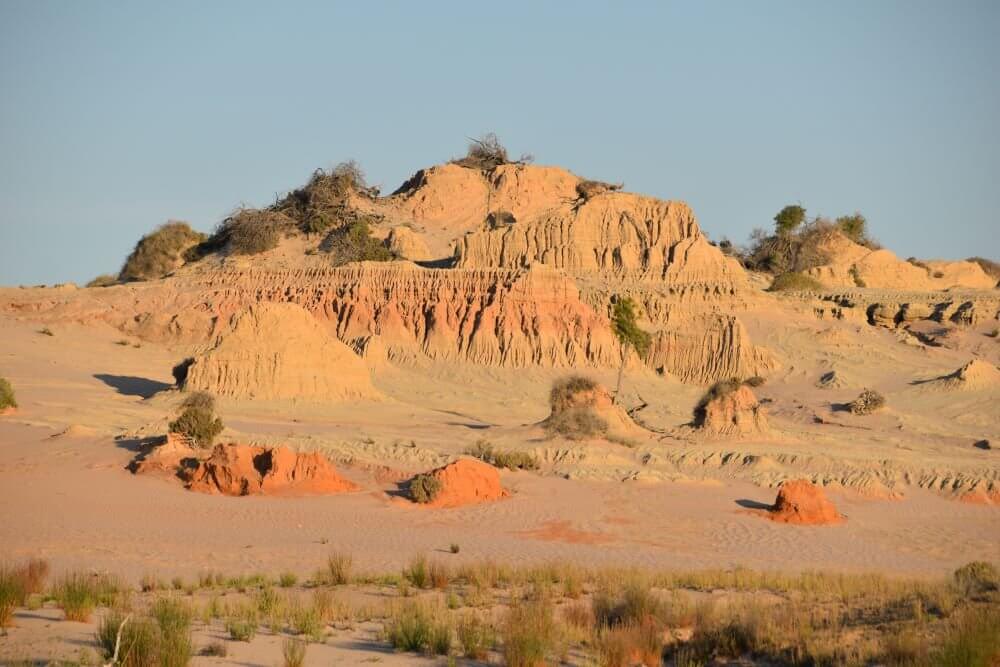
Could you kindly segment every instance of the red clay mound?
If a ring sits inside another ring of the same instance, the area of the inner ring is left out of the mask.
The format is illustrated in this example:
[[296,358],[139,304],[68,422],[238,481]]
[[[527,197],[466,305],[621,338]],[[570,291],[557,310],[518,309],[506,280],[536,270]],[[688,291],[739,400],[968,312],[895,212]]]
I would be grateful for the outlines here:
[[285,447],[269,448],[235,444],[218,444],[214,449],[210,457],[192,471],[185,474],[188,489],[198,492],[236,496],[255,495],[310,495],[333,494],[357,490],[357,486],[339,475],[333,465],[320,453],[297,453]]
[[428,473],[441,482],[441,491],[425,506],[444,508],[495,501],[509,496],[509,492],[502,487],[498,470],[491,465],[475,459],[463,458]]
[[845,519],[837,511],[831,502],[827,500],[822,489],[816,486],[807,480],[794,480],[785,482],[780,487],[776,501],[770,512],[770,518],[775,521],[786,523],[805,525],[822,525],[842,523]]

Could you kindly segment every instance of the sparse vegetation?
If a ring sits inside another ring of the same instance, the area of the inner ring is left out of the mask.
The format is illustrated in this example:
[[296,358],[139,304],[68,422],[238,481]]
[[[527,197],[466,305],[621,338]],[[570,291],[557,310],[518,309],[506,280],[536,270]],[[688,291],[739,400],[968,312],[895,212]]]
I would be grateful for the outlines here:
[[467,658],[482,661],[487,659],[490,650],[496,641],[496,634],[494,628],[473,613],[465,613],[457,623],[456,632],[462,653]]
[[318,234],[333,229],[347,226],[356,221],[359,215],[351,206],[349,200],[352,193],[371,198],[377,196],[378,190],[367,185],[364,173],[358,163],[352,160],[338,164],[331,170],[316,170],[306,185],[289,193],[274,204],[271,208],[295,221],[305,234]]
[[772,292],[787,291],[819,291],[823,289],[823,285],[818,281],[810,276],[797,272],[787,272],[776,276],[773,280],[771,285],[768,290]]
[[515,601],[508,611],[502,627],[503,653],[505,664],[511,667],[533,667],[545,663],[554,651],[559,637],[551,602],[543,598],[535,600]]
[[404,605],[387,620],[384,630],[385,637],[393,648],[400,651],[420,652],[430,647],[433,630],[433,620],[431,612],[425,605],[417,603],[409,603]]
[[576,186],[576,191],[579,197],[583,201],[587,201],[601,194],[623,190],[624,183],[620,183],[614,184],[601,181],[584,179],[578,182]]
[[609,428],[607,421],[597,414],[587,402],[580,403],[579,395],[598,390],[599,385],[591,379],[581,376],[569,376],[555,382],[550,392],[550,402],[551,414],[544,424],[546,431],[551,435],[557,435],[572,440],[576,440],[606,436]]
[[858,397],[848,404],[848,408],[854,415],[869,415],[885,407],[886,401],[883,395],[873,390],[865,388]]
[[49,336],[51,337],[55,335],[53,331],[48,327],[44,327],[40,329],[36,332],[42,335]]
[[271,250],[277,246],[283,234],[294,228],[294,221],[284,214],[269,210],[249,209],[239,209],[223,221],[216,235],[220,240],[224,239],[228,246],[230,253],[236,255],[255,255]]
[[23,604],[26,596],[23,582],[13,567],[0,564],[0,629],[11,626],[14,610],[19,606]]
[[953,575],[956,584],[963,593],[970,596],[998,590],[1000,586],[1000,572],[992,563],[981,561],[973,561],[957,569]]
[[96,288],[113,286],[120,282],[116,276],[109,274],[102,274],[89,281],[86,285],[87,288]]
[[450,553],[454,554],[458,554],[460,551],[460,545],[457,543],[451,543],[450,548]]
[[334,553],[329,556],[327,560],[327,582],[333,585],[344,585],[350,582],[351,571],[353,563],[353,556],[343,553]]
[[186,395],[180,406],[183,409],[199,409],[206,410],[213,413],[215,409],[215,399],[213,395],[204,391],[195,391]]
[[67,620],[84,622],[88,621],[95,607],[99,605],[108,606],[113,603],[120,591],[120,587],[116,581],[108,577],[89,575],[77,572],[64,575],[53,587],[52,596],[63,610]]
[[613,331],[621,346],[622,353],[615,391],[612,398],[614,403],[620,393],[625,364],[629,350],[634,350],[639,357],[643,358],[648,351],[651,344],[651,335],[640,328],[637,323],[637,305],[630,297],[618,297],[613,304],[611,322]]
[[215,439],[224,429],[224,425],[221,419],[214,415],[213,410],[202,407],[186,407],[177,419],[171,422],[168,427],[170,431],[181,434],[189,438],[199,447],[207,449],[212,447]]
[[0,377],[0,411],[9,408],[15,408],[18,406],[14,390],[11,384],[6,378]]
[[537,470],[539,466],[538,458],[528,452],[508,451],[495,449],[492,444],[485,440],[479,440],[474,446],[466,450],[467,454],[499,468],[514,469]]
[[302,667],[305,662],[305,657],[308,646],[307,642],[297,638],[291,637],[285,639],[282,652],[284,661],[284,667]]
[[470,139],[466,155],[462,158],[452,160],[451,162],[460,166],[487,171],[491,171],[504,164],[527,164],[533,161],[533,157],[526,154],[522,155],[518,160],[511,160],[506,149],[495,134],[491,132],[484,135],[477,139]]
[[413,478],[409,484],[409,495],[411,499],[418,503],[424,504],[432,502],[438,495],[442,489],[442,484],[437,478],[429,474],[420,474]]
[[351,262],[372,261],[382,262],[397,259],[396,255],[386,247],[382,241],[371,236],[368,218],[360,218],[348,224],[336,228],[328,234],[321,244],[320,249],[329,254],[334,266],[340,266]]
[[994,261],[989,259],[977,256],[968,258],[968,261],[978,264],[983,271],[997,282],[995,286],[1000,286],[1000,263]]
[[126,260],[118,277],[119,281],[138,281],[158,279],[170,273],[183,263],[183,257],[186,250],[203,242],[206,238],[204,234],[193,230],[186,222],[176,221],[169,221],[139,240],[133,251]]

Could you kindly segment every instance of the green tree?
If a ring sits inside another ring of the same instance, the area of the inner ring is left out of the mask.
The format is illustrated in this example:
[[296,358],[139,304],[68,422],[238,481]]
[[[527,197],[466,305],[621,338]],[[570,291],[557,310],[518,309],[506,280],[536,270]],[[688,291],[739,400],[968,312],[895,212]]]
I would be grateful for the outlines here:
[[621,360],[613,402],[617,402],[617,397],[620,392],[625,363],[630,349],[634,349],[640,357],[644,356],[647,352],[651,343],[651,338],[649,333],[641,329],[637,324],[636,305],[630,297],[620,297],[614,302],[612,314],[612,329],[621,346],[622,353]]
[[836,218],[836,225],[842,232],[852,240],[859,243],[863,243],[867,238],[867,222],[865,217],[859,212],[855,212],[853,215],[843,216]]
[[783,208],[774,218],[776,232],[780,236],[784,236],[793,231],[804,223],[806,218],[806,209],[799,205],[788,205]]

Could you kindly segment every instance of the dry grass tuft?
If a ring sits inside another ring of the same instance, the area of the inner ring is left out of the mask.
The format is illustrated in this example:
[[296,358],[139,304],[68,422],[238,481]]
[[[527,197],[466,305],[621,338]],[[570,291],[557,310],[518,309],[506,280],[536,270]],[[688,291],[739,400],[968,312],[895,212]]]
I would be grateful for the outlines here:
[[432,502],[440,493],[442,489],[442,484],[437,478],[429,474],[419,474],[410,481],[408,488],[409,497],[414,501],[418,503],[424,504]]
[[336,228],[328,234],[320,245],[320,250],[329,254],[334,266],[341,266],[350,262],[373,261],[383,262],[397,259],[396,255],[386,247],[382,241],[371,236],[369,223],[370,219],[366,217],[361,217],[348,224]]
[[283,235],[295,228],[294,220],[281,213],[269,210],[247,209],[239,209],[223,221],[216,235],[218,241],[224,241],[228,246],[230,253],[236,255],[253,255],[263,253],[276,247]]
[[589,180],[585,179],[577,183],[576,190],[580,200],[587,201],[599,195],[622,190],[625,184],[621,183],[614,184],[595,180]]
[[527,452],[509,451],[495,449],[492,444],[485,440],[478,440],[474,446],[466,450],[467,454],[499,468],[512,469],[538,470],[539,462],[535,456]]
[[796,272],[786,272],[776,276],[768,290],[772,292],[787,291],[819,291],[824,289],[822,284],[812,277],[802,273]]
[[15,393],[11,384],[7,379],[0,377],[0,410],[17,407],[17,403]]
[[886,404],[886,400],[883,395],[873,390],[865,388],[856,399],[847,404],[848,409],[855,415],[869,415],[883,408]]
[[141,239],[127,259],[118,277],[120,281],[137,281],[158,279],[170,273],[183,263],[184,251],[203,242],[207,236],[193,230],[186,222],[176,221],[169,221]]

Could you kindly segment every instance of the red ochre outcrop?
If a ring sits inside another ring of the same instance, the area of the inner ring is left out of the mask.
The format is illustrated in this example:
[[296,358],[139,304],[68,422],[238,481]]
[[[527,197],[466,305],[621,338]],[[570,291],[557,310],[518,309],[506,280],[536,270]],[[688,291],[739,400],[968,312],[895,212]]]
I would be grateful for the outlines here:
[[777,522],[804,525],[828,525],[841,523],[846,520],[843,516],[839,514],[833,504],[827,499],[823,490],[807,480],[794,480],[785,482],[780,486],[776,501],[769,513],[769,518]]
[[495,501],[508,497],[510,493],[502,487],[498,470],[494,467],[476,459],[462,458],[430,472],[441,484],[441,490],[431,502],[425,504],[425,506],[439,508],[449,508]]

